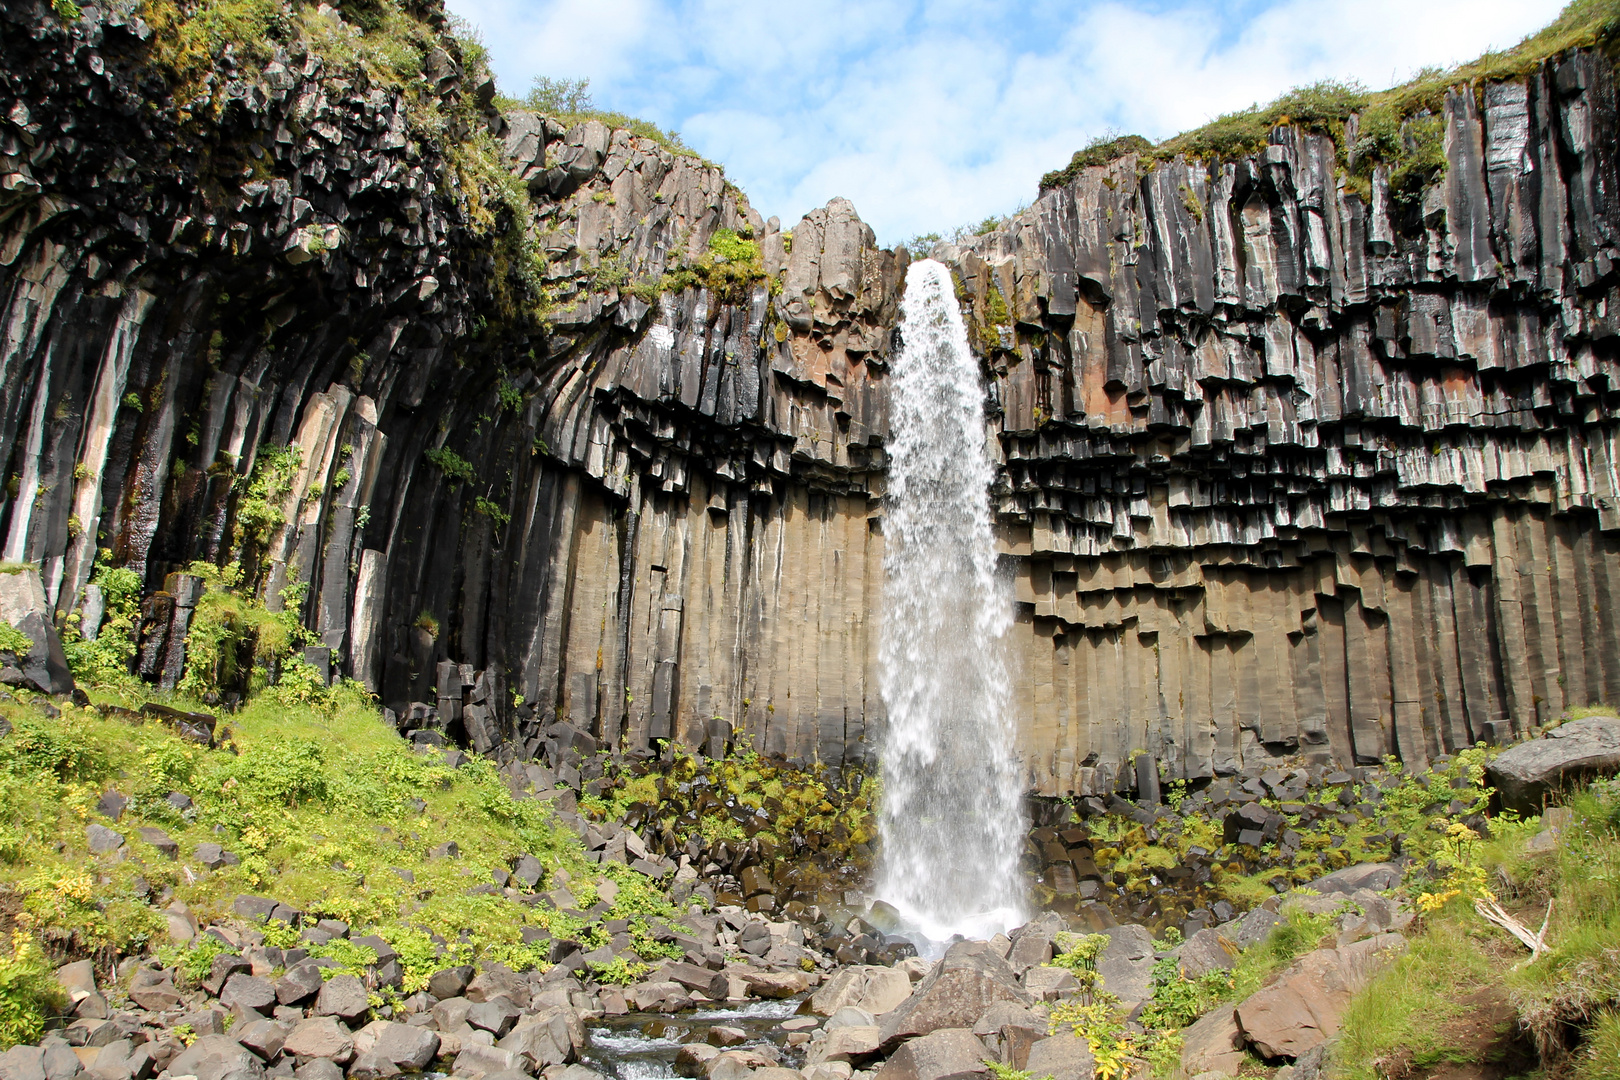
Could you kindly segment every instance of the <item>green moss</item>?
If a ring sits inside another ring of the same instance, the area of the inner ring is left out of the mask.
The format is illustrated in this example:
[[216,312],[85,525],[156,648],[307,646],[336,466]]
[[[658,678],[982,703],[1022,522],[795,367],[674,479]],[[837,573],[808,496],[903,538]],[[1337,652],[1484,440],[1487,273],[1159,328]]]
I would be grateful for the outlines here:
[[[494,894],[467,891],[525,852],[539,858],[552,876],[565,871],[578,897],[591,896],[604,872],[620,884],[608,918],[628,918],[652,948],[648,917],[671,919],[675,913],[650,880],[625,867],[588,865],[575,834],[556,825],[546,802],[512,798],[493,764],[480,758],[451,770],[435,755],[415,752],[360,694],[345,694],[330,712],[289,706],[266,695],[253,700],[230,720],[234,750],[210,750],[184,741],[163,727],[103,718],[94,710],[64,705],[59,719],[47,719],[26,706],[0,703],[14,730],[0,745],[0,841],[0,893],[17,897],[31,933],[71,956],[102,948],[140,952],[160,942],[166,924],[142,896],[169,888],[204,921],[226,916],[232,899],[242,892],[266,892],[311,914],[343,919],[360,930],[377,929],[401,954],[409,992],[445,963],[495,959],[525,967],[543,966],[544,956],[521,939],[526,924],[588,941],[604,937],[600,926]],[[101,791],[114,784],[132,800],[119,829],[131,838],[131,859],[102,863],[86,849],[85,827]],[[241,857],[240,865],[187,874],[191,851],[204,840],[220,843]],[[178,863],[147,856],[134,830],[147,824],[165,829],[182,848]],[[204,946],[172,955],[195,974],[211,961]],[[180,816],[163,799],[170,790],[188,792],[196,813]],[[434,859],[430,850],[449,839],[460,845],[458,859]],[[333,955],[342,965],[355,966],[364,955]],[[451,943],[442,955],[429,934]],[[5,964],[0,959],[0,999],[4,996]]]

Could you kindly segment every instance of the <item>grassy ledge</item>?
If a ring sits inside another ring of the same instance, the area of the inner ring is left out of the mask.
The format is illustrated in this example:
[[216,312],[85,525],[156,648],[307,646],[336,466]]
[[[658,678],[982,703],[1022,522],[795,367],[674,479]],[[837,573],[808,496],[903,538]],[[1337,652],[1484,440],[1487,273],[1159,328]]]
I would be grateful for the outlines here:
[[[1207,124],[1154,145],[1140,136],[1106,134],[1076,153],[1066,167],[1045,174],[1039,183],[1042,192],[1068,184],[1087,168],[1103,165],[1132,153],[1139,154],[1142,168],[1181,157],[1208,162],[1228,161],[1261,151],[1274,128],[1291,124],[1334,139],[1349,189],[1365,192],[1375,166],[1388,166],[1392,193],[1410,199],[1444,170],[1442,109],[1446,93],[1451,88],[1524,78],[1545,61],[1574,48],[1597,48],[1613,55],[1620,43],[1620,0],[1572,0],[1552,23],[1508,50],[1489,52],[1472,61],[1449,69],[1426,68],[1406,83],[1381,92],[1370,92],[1355,82],[1325,81],[1291,91],[1272,102],[1221,116]],[[1358,117],[1354,140],[1344,138],[1351,116]]]

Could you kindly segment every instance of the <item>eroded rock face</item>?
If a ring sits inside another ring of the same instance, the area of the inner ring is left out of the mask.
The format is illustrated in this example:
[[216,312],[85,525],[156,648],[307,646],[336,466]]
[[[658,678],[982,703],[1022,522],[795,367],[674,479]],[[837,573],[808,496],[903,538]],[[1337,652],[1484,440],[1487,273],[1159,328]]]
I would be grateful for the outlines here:
[[[0,495],[4,557],[38,563],[47,608],[99,620],[102,600],[88,584],[98,546],[146,581],[138,669],[165,686],[184,673],[184,635],[202,587],[189,562],[233,559],[249,480],[284,445],[296,450],[276,524],[246,554],[261,596],[306,581],[313,663],[372,686],[407,726],[525,761],[564,719],[597,744],[676,742],[717,754],[734,744],[834,764],[865,760],[885,716],[874,685],[888,365],[907,253],[882,251],[847,200],[835,200],[787,230],[755,213],[717,169],[620,130],[470,109],[452,58],[434,85],[464,133],[485,125],[530,196],[536,293],[507,275],[513,258],[460,197],[432,141],[413,137],[399,95],[287,49],[263,69],[216,72],[217,115],[189,120],[140,88],[151,30],[114,12],[67,24],[34,0],[7,5],[0,82],[0,319],[0,455],[17,487]],[[1615,385],[1616,100],[1609,61],[1576,51],[1518,81],[1449,94],[1443,108],[1448,169],[1413,202],[1400,202],[1379,171],[1365,190],[1346,186],[1328,138],[1279,127],[1262,153],[1224,163],[1119,161],[1082,172],[997,231],[935,253],[952,265],[987,373],[999,441],[998,544],[1016,568],[1022,752],[1029,786],[1044,795],[1110,793],[1158,776],[1129,757],[1144,748],[1169,779],[1228,774],[1294,751],[1353,764],[1395,753],[1409,762],[1511,734],[1620,686],[1616,460],[1608,387]],[[725,228],[756,237],[769,276],[717,292],[666,276],[699,263]]]

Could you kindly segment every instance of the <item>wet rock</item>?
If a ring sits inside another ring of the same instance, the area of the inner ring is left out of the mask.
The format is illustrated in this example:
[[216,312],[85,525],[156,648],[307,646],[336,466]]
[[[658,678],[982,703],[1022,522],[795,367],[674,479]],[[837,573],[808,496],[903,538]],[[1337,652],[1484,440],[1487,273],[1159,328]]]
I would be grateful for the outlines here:
[[742,977],[752,995],[765,998],[778,999],[788,998],[806,991],[809,986],[809,977],[803,971],[763,972],[750,969],[742,973]]
[[17,677],[12,684],[55,695],[71,694],[75,687],[55,626],[54,612],[46,598],[39,572],[32,568],[15,569],[8,567],[0,576],[0,619],[28,637],[33,645],[26,655],[15,657]]
[[719,1048],[707,1043],[688,1043],[681,1046],[676,1056],[674,1067],[677,1074],[684,1077],[696,1078],[705,1075],[707,1065],[722,1053]]
[[1620,717],[1599,715],[1568,721],[1536,738],[1509,748],[1496,756],[1486,766],[1488,780],[1496,788],[1503,807],[1526,814],[1539,814],[1547,798],[1572,789],[1590,778],[1620,774]]

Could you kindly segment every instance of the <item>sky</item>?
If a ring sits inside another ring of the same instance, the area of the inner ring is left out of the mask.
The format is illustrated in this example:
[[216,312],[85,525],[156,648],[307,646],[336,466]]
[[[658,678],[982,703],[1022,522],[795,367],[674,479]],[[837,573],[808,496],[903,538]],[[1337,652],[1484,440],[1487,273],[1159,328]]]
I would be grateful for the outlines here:
[[835,196],[848,197],[885,246],[1015,211],[1035,198],[1041,174],[1062,165],[1093,136],[1132,132],[1156,141],[1301,85],[1332,77],[1382,90],[1426,66],[1448,66],[1515,43],[1555,18],[1562,0],[1025,0],[817,0],[449,0],[449,7],[481,31],[503,92],[521,98],[536,76],[589,80],[596,107],[636,115],[674,132],[705,157],[719,163],[765,217],[778,216],[786,227]]

